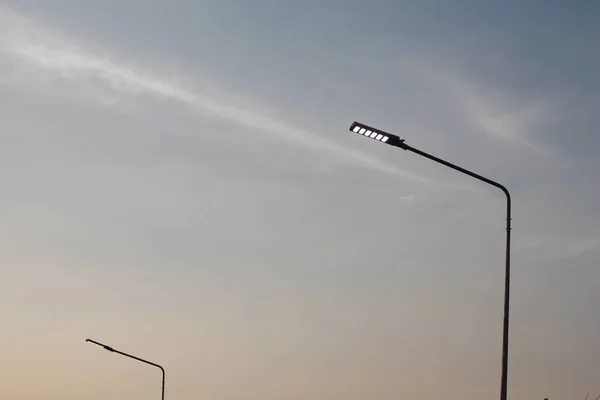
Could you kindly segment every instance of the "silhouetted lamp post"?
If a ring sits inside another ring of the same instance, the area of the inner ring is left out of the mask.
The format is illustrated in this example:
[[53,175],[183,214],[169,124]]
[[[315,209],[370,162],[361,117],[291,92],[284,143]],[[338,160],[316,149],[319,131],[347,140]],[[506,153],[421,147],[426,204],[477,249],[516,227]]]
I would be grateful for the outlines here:
[[159,365],[154,363],[134,356],[120,351],[108,346],[90,339],[86,339],[86,341],[102,348],[108,351],[120,354],[122,355],[142,362],[159,368],[162,372],[162,386],[161,399],[164,400],[165,382],[165,371],[163,367]]
[[417,149],[406,144],[404,139],[400,139],[400,137],[355,121],[350,127],[350,131],[377,141],[412,152],[463,173],[502,190],[506,197],[506,230],[505,265],[504,304],[504,313],[502,343],[502,363],[501,386],[501,400],[506,400],[507,396],[508,349],[509,329],[509,309],[510,287],[510,248],[511,226],[511,198],[507,189],[502,185],[489,179],[458,166]]

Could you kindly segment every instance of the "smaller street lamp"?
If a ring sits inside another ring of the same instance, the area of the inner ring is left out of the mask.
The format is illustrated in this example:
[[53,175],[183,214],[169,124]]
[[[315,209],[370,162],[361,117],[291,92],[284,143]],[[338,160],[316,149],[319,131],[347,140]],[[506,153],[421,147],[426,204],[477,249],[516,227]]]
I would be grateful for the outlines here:
[[162,373],[162,386],[161,399],[164,400],[165,384],[165,371],[163,367],[157,364],[137,357],[120,351],[115,349],[111,347],[90,339],[86,339],[86,341],[92,344],[100,347],[108,351],[120,354],[127,357],[156,367],[160,369]]

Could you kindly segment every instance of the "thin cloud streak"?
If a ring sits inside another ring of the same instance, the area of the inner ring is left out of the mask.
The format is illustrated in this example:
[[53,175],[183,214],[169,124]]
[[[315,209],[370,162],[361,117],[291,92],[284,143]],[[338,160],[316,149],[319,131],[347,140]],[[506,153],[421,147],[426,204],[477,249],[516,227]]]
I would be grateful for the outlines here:
[[479,87],[460,76],[445,69],[436,68],[436,62],[427,62],[414,57],[408,60],[403,58],[403,64],[414,73],[419,75],[431,82],[435,82],[451,96],[462,111],[466,122],[485,134],[506,142],[514,146],[525,149],[541,155],[548,155],[549,151],[543,144],[533,141],[528,137],[527,132],[533,132],[542,124],[548,121],[552,114],[554,106],[550,98],[540,98],[530,102],[521,102],[521,106],[515,111],[514,108],[515,98],[506,99],[498,98],[506,95],[499,90],[494,93],[490,90]]
[[526,137],[526,132],[532,130],[538,124],[544,121],[549,111],[547,101],[543,100],[527,105],[517,112],[493,112],[499,108],[491,105],[489,101],[472,87],[464,81],[458,79],[448,80],[448,81],[466,114],[473,125],[487,134],[539,153],[544,153],[544,149],[537,143],[535,143]]
[[[31,81],[35,79],[39,80],[39,69],[51,75],[49,81],[58,79],[94,85],[94,94],[102,104],[115,104],[114,92],[126,95],[148,95],[177,102],[190,108],[194,111],[227,120],[238,125],[266,132],[277,138],[298,144],[309,149],[327,152],[338,158],[350,160],[358,165],[426,184],[431,183],[431,180],[398,168],[357,151],[346,148],[303,129],[295,127],[255,111],[230,104],[215,96],[198,93],[174,84],[163,78],[151,75],[140,70],[120,65],[110,60],[85,51],[48,30],[36,25],[31,21],[7,8],[0,6],[0,23],[2,27],[0,42],[0,52],[12,60],[25,65],[25,78],[22,71],[17,73],[18,81],[3,83],[10,86],[17,84],[20,89],[31,91]],[[113,91],[108,98],[99,82]],[[55,95],[64,96],[63,92]]]

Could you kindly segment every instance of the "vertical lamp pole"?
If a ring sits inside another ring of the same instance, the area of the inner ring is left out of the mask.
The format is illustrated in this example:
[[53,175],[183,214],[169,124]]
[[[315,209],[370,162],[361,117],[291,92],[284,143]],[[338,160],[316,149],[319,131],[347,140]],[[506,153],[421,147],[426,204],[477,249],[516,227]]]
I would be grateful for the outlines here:
[[463,173],[502,190],[506,197],[506,233],[505,256],[504,308],[503,330],[502,341],[502,360],[501,389],[500,400],[507,400],[508,350],[509,328],[509,310],[510,288],[510,250],[511,228],[511,199],[509,191],[502,185],[489,179],[451,163],[417,149],[406,144],[404,139],[401,139],[397,136],[386,132],[363,124],[355,121],[350,127],[350,131],[386,144],[412,152]]
[[115,349],[111,347],[90,339],[86,339],[86,341],[102,348],[108,351],[116,353],[133,359],[156,367],[160,369],[162,373],[162,386],[161,399],[164,400],[165,382],[165,371],[163,367],[159,365],[154,363],[134,356],[120,351]]

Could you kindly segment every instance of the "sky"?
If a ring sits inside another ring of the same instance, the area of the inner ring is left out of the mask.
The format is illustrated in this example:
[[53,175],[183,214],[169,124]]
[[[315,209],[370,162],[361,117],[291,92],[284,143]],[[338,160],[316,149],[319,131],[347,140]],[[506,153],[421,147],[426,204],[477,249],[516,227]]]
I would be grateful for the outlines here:
[[600,5],[595,1],[551,2],[541,1],[345,0],[143,0],[7,0],[0,2],[0,338],[2,344],[0,398],[15,400],[136,399],[160,398],[160,370],[86,344],[87,337],[166,367],[166,399],[339,399],[478,399],[499,397],[504,273],[505,200],[501,191],[411,153],[366,139],[347,131],[355,119],[403,137],[408,144],[500,182],[511,191],[513,202],[512,287],[508,390],[509,399],[584,399],[586,393],[599,394],[600,348],[600,231],[600,78]]

